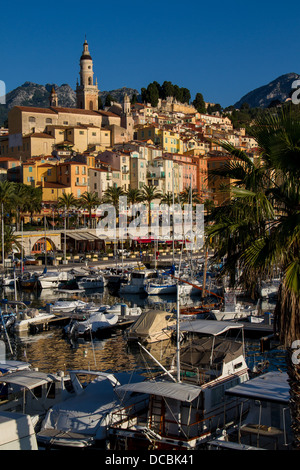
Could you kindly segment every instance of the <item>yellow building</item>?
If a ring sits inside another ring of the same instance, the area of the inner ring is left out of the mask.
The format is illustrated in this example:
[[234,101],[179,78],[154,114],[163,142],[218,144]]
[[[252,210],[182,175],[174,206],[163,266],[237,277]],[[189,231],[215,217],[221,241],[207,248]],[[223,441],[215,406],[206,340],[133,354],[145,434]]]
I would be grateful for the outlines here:
[[38,157],[38,158],[28,160],[27,162],[23,162],[22,166],[23,170],[23,183],[35,187],[42,187],[42,200],[44,204],[51,203],[56,204],[58,199],[62,194],[71,192],[71,187],[67,185],[59,183],[57,180],[58,176],[58,165],[57,160]]
[[156,125],[152,125],[150,126],[145,126],[137,129],[137,140],[147,140],[151,139],[154,144],[160,145],[165,152],[172,153],[183,153],[183,143],[180,136],[180,133],[172,130],[171,129],[161,128]]

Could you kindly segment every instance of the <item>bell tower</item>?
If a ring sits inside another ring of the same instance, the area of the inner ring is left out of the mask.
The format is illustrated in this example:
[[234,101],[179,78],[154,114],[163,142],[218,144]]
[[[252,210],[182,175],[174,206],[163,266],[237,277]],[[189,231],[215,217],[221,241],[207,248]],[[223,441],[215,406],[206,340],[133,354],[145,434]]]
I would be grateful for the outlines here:
[[80,60],[80,83],[77,82],[76,92],[77,104],[77,108],[83,109],[94,110],[98,111],[98,98],[99,92],[98,88],[97,79],[95,85],[94,82],[93,61],[89,51],[87,40],[85,39],[83,46],[83,51]]
[[55,90],[54,86],[53,86],[49,97],[49,101],[50,107],[58,107],[58,96]]

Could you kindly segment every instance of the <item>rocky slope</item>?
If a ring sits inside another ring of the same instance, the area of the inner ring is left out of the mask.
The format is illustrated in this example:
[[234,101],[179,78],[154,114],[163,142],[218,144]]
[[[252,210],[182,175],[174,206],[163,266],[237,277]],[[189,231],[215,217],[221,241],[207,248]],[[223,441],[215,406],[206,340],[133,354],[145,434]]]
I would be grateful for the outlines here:
[[293,73],[289,73],[279,77],[272,81],[268,84],[255,89],[245,95],[234,105],[236,108],[240,108],[243,103],[248,103],[252,107],[266,108],[274,101],[278,101],[283,102],[290,97],[293,91],[292,86],[293,81],[300,79],[300,75]]

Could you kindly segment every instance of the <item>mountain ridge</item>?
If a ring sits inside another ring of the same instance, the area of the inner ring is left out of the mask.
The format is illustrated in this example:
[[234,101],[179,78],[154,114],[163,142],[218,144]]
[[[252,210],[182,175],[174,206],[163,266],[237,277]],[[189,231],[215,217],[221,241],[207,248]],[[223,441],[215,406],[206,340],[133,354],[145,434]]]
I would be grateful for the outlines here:
[[246,94],[238,101],[234,105],[235,108],[239,108],[245,103],[249,104],[250,107],[255,108],[267,108],[271,103],[275,101],[284,102],[291,96],[293,90],[292,85],[293,81],[300,79],[300,75],[295,73],[288,73],[278,77],[267,84],[259,87],[251,91]]

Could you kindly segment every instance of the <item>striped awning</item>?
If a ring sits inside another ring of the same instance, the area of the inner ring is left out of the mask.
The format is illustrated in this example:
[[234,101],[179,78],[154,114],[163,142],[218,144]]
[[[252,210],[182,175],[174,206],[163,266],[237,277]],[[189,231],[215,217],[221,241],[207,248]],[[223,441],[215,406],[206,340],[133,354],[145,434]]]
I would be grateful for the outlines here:
[[89,233],[88,232],[83,234],[84,233],[73,232],[75,233],[67,233],[67,236],[74,239],[74,240],[81,241],[92,241],[99,240],[99,238],[93,234]]

